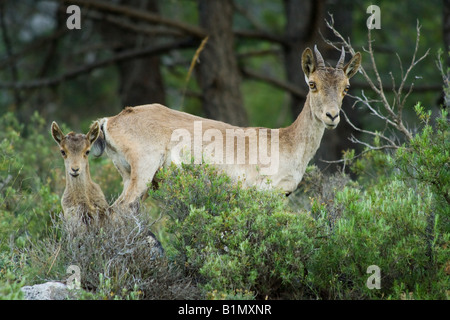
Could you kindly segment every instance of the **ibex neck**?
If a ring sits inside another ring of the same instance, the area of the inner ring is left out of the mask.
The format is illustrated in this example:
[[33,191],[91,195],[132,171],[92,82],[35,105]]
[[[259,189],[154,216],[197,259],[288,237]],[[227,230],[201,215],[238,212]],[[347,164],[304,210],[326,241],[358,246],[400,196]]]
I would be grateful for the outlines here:
[[324,133],[325,127],[313,114],[310,104],[310,96],[308,94],[302,111],[292,125],[286,128],[286,135],[288,138],[286,142],[290,144],[291,156],[295,157],[305,168],[308,163],[315,154],[319,146]]
[[86,172],[85,172],[81,174],[77,177],[73,177],[68,173],[66,171],[66,188],[65,193],[76,194],[78,198],[82,198],[85,196],[86,198],[92,183],[91,178],[89,172],[89,168],[87,168]]

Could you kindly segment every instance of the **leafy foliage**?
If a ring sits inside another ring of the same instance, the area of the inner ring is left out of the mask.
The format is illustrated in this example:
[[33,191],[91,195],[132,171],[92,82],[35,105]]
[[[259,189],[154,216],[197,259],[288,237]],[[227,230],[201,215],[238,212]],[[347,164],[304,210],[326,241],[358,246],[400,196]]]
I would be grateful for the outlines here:
[[[433,212],[432,195],[427,189],[421,194],[417,194],[402,181],[394,179],[390,183],[376,186],[369,191],[362,192],[358,189],[348,187],[336,194],[335,205],[345,208],[332,233],[318,250],[312,265],[312,281],[315,285],[318,294],[329,299],[353,299],[390,297],[399,299],[398,292],[400,287],[404,290],[414,291],[414,298],[445,298],[445,289],[448,284],[448,279],[443,273],[443,268],[449,253],[445,245],[449,238],[449,234],[442,234],[439,229],[441,221]],[[366,285],[367,267],[375,265],[381,269],[381,290],[369,290]]]
[[[277,192],[259,191],[252,188],[244,190],[211,167],[183,166],[160,171],[159,177],[163,182],[161,189],[150,194],[161,201],[163,210],[173,218],[169,223],[169,230],[176,235],[170,244],[173,257],[191,275],[198,278],[209,297],[230,297],[238,290],[254,294],[256,298],[271,297],[296,298],[347,299],[402,298],[406,292],[415,299],[445,299],[449,282],[445,272],[449,255],[448,242],[450,238],[448,231],[443,228],[441,216],[435,214],[434,194],[430,188],[423,188],[419,194],[398,177],[392,175],[389,182],[383,180],[366,191],[345,176],[324,177],[315,169],[310,169],[305,177],[305,184],[314,183],[310,188],[304,188],[311,201],[310,215],[304,211],[294,212]],[[367,267],[375,265],[381,269],[381,290],[370,290],[367,286]]]
[[431,112],[425,112],[423,106],[419,103],[414,107],[420,120],[423,122],[424,126],[420,133],[416,134],[409,144],[398,151],[396,159],[396,164],[399,168],[405,177],[412,178],[417,182],[429,186],[437,196],[437,201],[445,201],[447,206],[446,215],[450,215],[450,178],[450,125],[448,121],[448,112],[442,109],[440,117],[436,117],[436,125],[434,129],[430,123]]
[[24,245],[26,237],[41,237],[50,222],[50,216],[58,212],[59,208],[59,196],[51,191],[57,189],[59,179],[57,178],[61,171],[53,169],[53,151],[50,145],[51,140],[43,135],[44,121],[38,114],[34,114],[32,122],[28,126],[20,125],[12,113],[6,113],[0,120],[0,235],[0,247],[5,246],[11,237],[15,240],[15,244]]
[[160,171],[157,177],[163,181],[160,189],[150,194],[162,202],[162,210],[173,218],[169,223],[169,230],[176,234],[172,244],[172,250],[178,263],[184,265],[187,272],[201,276],[204,289],[210,292],[216,291],[228,294],[237,290],[252,292],[258,297],[281,295],[291,290],[297,291],[305,289],[306,264],[314,249],[314,240],[318,231],[313,218],[306,214],[295,214],[289,211],[282,192],[272,191],[259,191],[254,188],[244,189],[238,184],[233,183],[227,176],[219,172],[213,167],[207,166],[183,165],[181,169],[173,166],[169,169]]

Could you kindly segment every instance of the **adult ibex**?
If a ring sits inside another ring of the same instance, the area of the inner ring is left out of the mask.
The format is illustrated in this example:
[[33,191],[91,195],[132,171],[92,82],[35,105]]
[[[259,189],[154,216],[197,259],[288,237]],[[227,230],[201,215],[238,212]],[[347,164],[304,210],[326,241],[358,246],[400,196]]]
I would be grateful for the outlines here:
[[87,134],[77,134],[73,132],[64,135],[56,122],[53,122],[51,128],[52,135],[57,144],[59,145],[61,154],[64,160],[66,180],[66,187],[61,202],[64,216],[66,220],[76,222],[80,220],[86,224],[88,224],[94,220],[101,221],[108,215],[109,206],[99,185],[92,181],[90,174],[88,156],[92,145],[99,136],[100,130],[98,122],[94,122]]
[[[131,204],[144,194],[158,169],[167,166],[172,162],[180,162],[183,150],[189,161],[193,155],[194,163],[201,163],[205,158],[205,153],[214,160],[213,163],[232,178],[243,180],[244,186],[256,185],[261,188],[280,188],[288,194],[295,190],[302,179],[307,165],[318,149],[325,128],[334,130],[339,122],[339,115],[342,101],[349,88],[349,79],[358,71],[361,61],[361,54],[357,52],[344,67],[345,52],[343,48],[336,68],[327,67],[319,51],[315,46],[316,61],[309,47],[302,54],[302,67],[309,90],[303,110],[293,124],[288,127],[279,129],[253,128],[241,128],[222,122],[203,118],[167,108],[159,104],[153,104],[126,108],[118,115],[100,119],[101,134],[94,147],[98,147],[95,155],[101,155],[104,148],[123,178],[124,189],[115,204]],[[203,149],[203,142],[209,143]]]

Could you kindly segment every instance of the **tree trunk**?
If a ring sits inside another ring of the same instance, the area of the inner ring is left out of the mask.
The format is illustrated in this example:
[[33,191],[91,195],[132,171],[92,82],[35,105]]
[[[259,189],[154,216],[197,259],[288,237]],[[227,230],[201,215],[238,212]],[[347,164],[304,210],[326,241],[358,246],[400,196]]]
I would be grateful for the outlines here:
[[[119,71],[119,92],[122,106],[133,106],[145,104],[156,103],[165,104],[165,92],[162,75],[160,69],[160,58],[157,56],[150,56],[117,63]],[[151,37],[140,35],[117,27],[104,22],[102,28],[103,37],[109,41],[118,41],[122,45],[114,51],[118,53],[124,50],[149,44],[156,40]],[[154,13],[158,13],[158,0],[119,0],[118,4],[125,5]]]
[[313,47],[316,43],[320,49],[322,43],[319,33],[319,26],[324,17],[323,16],[324,6],[323,1],[309,0],[305,1],[291,0],[284,0],[284,4],[286,19],[286,23],[285,36],[286,44],[283,49],[284,51],[284,62],[287,78],[290,83],[296,86],[304,92],[304,97],[299,97],[291,93],[291,111],[294,121],[297,117],[303,108],[308,90],[304,80],[304,75],[301,69],[301,57],[303,50],[307,47]]
[[202,100],[204,112],[206,117],[226,122],[234,125],[243,126],[248,125],[248,117],[243,105],[243,101],[240,90],[241,79],[234,50],[234,39],[232,27],[233,9],[232,2],[228,0],[213,1],[209,0],[199,0],[199,15],[201,27],[208,32],[208,41],[205,46],[199,57],[199,63],[196,68],[199,82],[202,92]]
[[[448,53],[450,50],[450,0],[443,0],[442,30],[443,34],[444,49],[443,51],[444,59],[445,63],[444,63],[442,72],[447,76],[449,75],[447,71],[450,66],[450,56]],[[444,80],[444,90],[441,94],[437,104],[442,106],[443,109],[448,109],[450,106],[449,88],[450,84]],[[450,115],[447,117],[450,118]]]
[[444,0],[443,3],[443,29],[444,49],[444,58],[445,56],[447,62],[447,66],[450,66],[450,57],[447,53],[450,49],[450,0]]

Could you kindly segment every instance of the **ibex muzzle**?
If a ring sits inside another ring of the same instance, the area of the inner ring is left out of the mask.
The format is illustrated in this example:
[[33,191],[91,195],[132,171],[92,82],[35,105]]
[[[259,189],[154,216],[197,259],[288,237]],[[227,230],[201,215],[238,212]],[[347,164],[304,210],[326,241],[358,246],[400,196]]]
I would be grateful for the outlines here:
[[84,174],[88,173],[89,168],[88,161],[88,156],[92,145],[98,137],[100,131],[98,123],[95,123],[87,134],[78,134],[71,132],[66,135],[63,134],[56,122],[52,122],[52,136],[59,146],[61,154],[64,159],[65,166],[67,174],[71,177],[76,178]]

